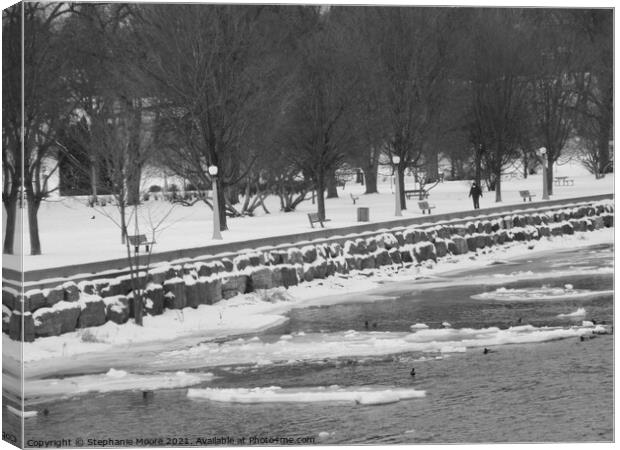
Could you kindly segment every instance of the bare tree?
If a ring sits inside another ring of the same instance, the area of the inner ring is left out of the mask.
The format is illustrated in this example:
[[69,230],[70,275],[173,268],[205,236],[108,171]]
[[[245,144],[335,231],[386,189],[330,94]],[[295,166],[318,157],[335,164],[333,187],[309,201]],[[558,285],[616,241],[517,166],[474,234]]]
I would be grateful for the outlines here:
[[527,109],[529,98],[529,80],[528,71],[531,66],[526,58],[530,54],[526,31],[519,11],[509,10],[478,10],[475,20],[471,22],[472,30],[472,57],[470,61],[471,93],[471,130],[472,140],[475,144],[476,160],[482,162],[486,171],[490,189],[494,189],[496,202],[501,202],[501,177],[507,167],[520,157],[519,146],[523,127],[527,120]]
[[325,203],[324,199],[328,177],[344,162],[348,148],[353,140],[352,119],[351,113],[353,99],[351,95],[352,86],[356,83],[357,77],[350,58],[342,49],[340,31],[333,27],[329,20],[329,13],[316,9],[316,18],[318,22],[317,31],[307,38],[300,50],[300,60],[297,71],[298,91],[288,115],[289,121],[288,135],[291,148],[295,150],[290,156],[299,170],[313,180],[317,194],[317,207],[319,216],[325,220]]
[[48,163],[54,160],[54,142],[58,131],[67,118],[72,109],[62,77],[64,66],[62,43],[58,38],[58,25],[72,10],[72,5],[63,3],[43,3],[25,2],[3,10],[3,34],[8,38],[3,45],[3,86],[5,95],[3,102],[3,166],[4,183],[3,188],[3,203],[7,211],[7,231],[4,244],[4,253],[12,253],[15,228],[16,203],[19,196],[19,188],[22,183],[27,206],[31,255],[41,255],[38,221],[38,212],[41,202],[54,190],[47,181],[57,169],[56,162],[47,168]]
[[597,165],[593,173],[597,176],[603,176],[607,172],[613,171],[613,56],[613,11],[609,9],[593,9],[589,10],[572,10],[575,25],[580,32],[582,47],[580,71],[577,76],[577,84],[580,91],[580,97],[577,108],[579,114],[578,131],[584,140],[589,160]]
[[532,115],[536,142],[546,148],[548,193],[553,194],[553,169],[576,125],[576,117],[575,108],[578,102],[577,79],[578,64],[582,57],[579,41],[581,38],[574,28],[572,16],[564,10],[542,10],[530,21],[534,26],[532,32],[538,56],[537,72],[532,79]]
[[[263,7],[257,6],[202,5],[140,5],[135,7],[137,48],[145,55],[146,62],[140,66],[146,76],[154,82],[160,101],[160,114],[179,141],[166,147],[169,160],[176,160],[194,169],[196,180],[205,185],[211,181],[205,169],[209,165],[216,165],[219,170],[217,180],[220,205],[225,205],[225,188],[239,182],[245,174],[239,172],[236,162],[243,155],[240,140],[252,118],[250,113],[264,92],[265,69],[264,52],[261,48],[261,34],[257,32]],[[220,225],[222,230],[227,229],[225,208],[220,208]]]
[[401,158],[396,170],[400,180],[401,205],[405,208],[406,200],[404,193],[404,174],[406,168],[416,168],[422,161],[425,145],[429,142],[430,126],[436,118],[445,97],[445,83],[452,58],[450,47],[451,32],[454,25],[453,14],[450,10],[437,8],[374,8],[375,21],[368,24],[368,32],[372,39],[377,39],[380,43],[377,56],[385,86],[388,124],[389,124],[387,146],[390,155],[397,155]]

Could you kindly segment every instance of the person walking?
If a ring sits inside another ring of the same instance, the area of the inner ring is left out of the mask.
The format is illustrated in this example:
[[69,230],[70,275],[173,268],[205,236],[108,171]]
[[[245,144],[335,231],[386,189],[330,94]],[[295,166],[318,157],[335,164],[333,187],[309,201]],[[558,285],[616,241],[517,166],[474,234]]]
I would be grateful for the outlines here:
[[474,209],[479,209],[479,198],[482,197],[482,192],[480,187],[474,182],[471,187],[469,194],[469,197],[472,197],[474,206]]

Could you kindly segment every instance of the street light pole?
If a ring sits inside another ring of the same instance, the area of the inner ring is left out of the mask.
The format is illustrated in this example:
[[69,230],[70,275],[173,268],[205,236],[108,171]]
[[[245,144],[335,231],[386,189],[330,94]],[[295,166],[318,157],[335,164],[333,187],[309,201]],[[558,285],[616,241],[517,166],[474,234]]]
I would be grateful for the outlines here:
[[402,210],[400,192],[400,182],[399,178],[398,165],[400,162],[400,158],[397,154],[392,156],[392,161],[394,165],[395,181],[395,216],[402,216]]
[[545,147],[541,147],[538,152],[542,160],[543,174],[543,194],[542,199],[544,200],[548,200],[549,198],[548,191],[547,170],[546,151],[547,151]]
[[218,197],[217,184],[216,178],[218,171],[218,166],[212,165],[207,168],[212,180],[213,204],[213,239],[217,240],[221,240],[222,238],[220,230],[219,205]]

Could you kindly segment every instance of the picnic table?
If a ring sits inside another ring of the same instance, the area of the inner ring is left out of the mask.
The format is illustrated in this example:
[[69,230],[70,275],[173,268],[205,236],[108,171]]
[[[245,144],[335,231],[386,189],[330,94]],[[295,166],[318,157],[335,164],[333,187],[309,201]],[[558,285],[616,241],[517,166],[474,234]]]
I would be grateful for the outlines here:
[[570,178],[567,176],[556,176],[555,178],[554,176],[554,181],[555,185],[560,186],[574,185],[574,179]]

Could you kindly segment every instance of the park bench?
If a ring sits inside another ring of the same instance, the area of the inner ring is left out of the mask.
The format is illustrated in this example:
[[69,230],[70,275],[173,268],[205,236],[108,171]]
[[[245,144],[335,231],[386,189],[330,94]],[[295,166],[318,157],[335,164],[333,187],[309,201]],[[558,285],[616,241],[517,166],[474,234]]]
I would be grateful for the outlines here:
[[148,241],[146,235],[142,234],[137,235],[127,235],[127,238],[130,245],[134,247],[134,251],[137,253],[139,252],[139,248],[142,244],[145,246],[145,251],[148,252],[151,245],[155,243],[154,241]]
[[357,200],[359,200],[359,196],[354,196],[351,192],[350,196],[352,200],[353,204],[354,205],[355,205]]
[[312,228],[314,228],[314,223],[320,223],[321,227],[324,228],[324,226],[323,222],[327,222],[331,220],[329,219],[323,219],[321,220],[318,213],[308,213],[308,218]]
[[559,177],[555,177],[554,181],[557,186],[564,185],[562,186],[574,185],[574,179],[570,178],[566,176],[557,176]]
[[425,211],[428,210],[429,216],[431,213],[431,209],[433,209],[437,206],[433,205],[431,205],[426,201],[421,201],[417,203],[420,209],[421,209],[423,214],[425,214]]
[[429,197],[428,191],[422,189],[420,190],[405,190],[404,192],[407,199],[411,199],[412,197],[424,199]]
[[526,199],[529,199],[530,203],[532,201],[532,197],[535,197],[535,194],[532,194],[528,191],[530,190],[523,190],[518,192],[525,203]]

